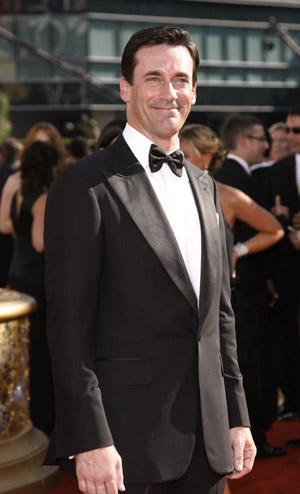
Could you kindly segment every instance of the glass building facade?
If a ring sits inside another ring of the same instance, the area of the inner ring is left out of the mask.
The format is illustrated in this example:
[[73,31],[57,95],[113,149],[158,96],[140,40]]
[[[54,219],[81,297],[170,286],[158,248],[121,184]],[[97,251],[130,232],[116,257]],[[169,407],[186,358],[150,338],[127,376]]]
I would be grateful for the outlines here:
[[[300,101],[300,59],[296,52],[276,34],[270,30],[270,18],[274,17],[281,28],[289,34],[300,50],[300,0],[234,0],[230,2],[209,0],[150,0],[103,1],[93,0],[17,0],[13,2],[0,0],[0,26],[36,49],[47,51],[54,59],[49,63],[23,45],[7,40],[0,31],[0,88],[9,95],[12,121],[21,133],[22,123],[27,126],[35,121],[49,118],[60,126],[63,120],[72,120],[82,112],[92,115],[101,123],[124,113],[125,107],[117,94],[120,77],[120,59],[125,44],[133,32],[144,27],[161,24],[176,25],[187,29],[199,49],[201,64],[198,72],[197,103],[193,108],[191,117],[196,121],[218,118],[233,112],[249,112],[263,115],[271,121],[274,116],[275,121],[291,106]],[[58,61],[65,61],[80,69],[107,88],[116,90],[114,95],[94,88],[88,83],[61,69]]]

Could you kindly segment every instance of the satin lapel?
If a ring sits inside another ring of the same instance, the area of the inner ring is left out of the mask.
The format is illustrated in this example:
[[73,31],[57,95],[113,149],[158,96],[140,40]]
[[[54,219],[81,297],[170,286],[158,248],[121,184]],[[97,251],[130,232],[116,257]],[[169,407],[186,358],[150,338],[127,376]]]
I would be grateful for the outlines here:
[[[107,171],[103,172],[109,184],[117,195],[132,218],[150,246],[156,254],[162,265],[176,286],[183,294],[198,315],[197,300],[188,273],[175,237],[167,218],[160,204],[144,169],[136,160],[133,154],[128,152],[129,149],[125,142],[127,149],[123,148],[124,153],[113,156],[113,163],[120,162],[120,156],[122,156],[123,164],[118,166],[114,173]],[[117,148],[112,149],[113,155]]]
[[192,189],[194,193],[196,203],[198,208],[201,225],[202,244],[201,265],[200,300],[199,309],[199,327],[201,327],[210,307],[216,284],[218,266],[221,254],[220,243],[219,229],[214,199],[208,184],[209,177],[188,162],[184,164],[189,177]]

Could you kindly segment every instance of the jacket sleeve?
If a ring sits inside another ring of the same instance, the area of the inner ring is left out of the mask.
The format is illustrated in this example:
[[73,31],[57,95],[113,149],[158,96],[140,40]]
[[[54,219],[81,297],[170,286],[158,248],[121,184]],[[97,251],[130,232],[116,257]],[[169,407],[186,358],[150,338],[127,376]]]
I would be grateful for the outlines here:
[[95,371],[95,341],[103,248],[103,242],[101,226],[101,213],[93,188],[89,187],[82,176],[80,170],[71,166],[60,173],[50,189],[47,202],[45,220],[45,262],[46,266],[45,277],[47,301],[47,326],[48,340],[53,369],[56,405],[56,457],[60,458],[113,444],[113,440],[107,422]]
[[214,193],[216,209],[219,215],[219,224],[221,243],[223,272],[222,270],[222,280],[219,315],[220,341],[220,346],[222,362],[222,369],[225,385],[227,403],[229,426],[231,428],[238,426],[250,426],[250,422],[247,407],[243,384],[242,376],[238,364],[236,342],[235,323],[235,319],[231,303],[230,273],[229,268],[225,229],[223,215],[220,207],[216,183],[214,181]]

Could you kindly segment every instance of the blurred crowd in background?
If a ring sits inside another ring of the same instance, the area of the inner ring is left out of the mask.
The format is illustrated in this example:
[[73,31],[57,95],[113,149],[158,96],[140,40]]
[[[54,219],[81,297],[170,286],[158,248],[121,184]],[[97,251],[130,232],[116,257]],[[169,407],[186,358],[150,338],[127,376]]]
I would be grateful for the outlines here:
[[[274,421],[300,417],[300,358],[299,335],[300,269],[300,105],[290,109],[284,122],[277,122],[267,129],[262,121],[251,115],[241,114],[232,116],[225,122],[220,135],[206,125],[187,123],[180,132],[180,144],[187,159],[217,180],[220,202],[225,221],[228,246],[228,260],[231,267],[232,302],[236,318],[237,347],[239,362],[243,376],[253,433],[260,457],[272,457],[286,454],[285,448],[267,444],[266,434]],[[52,377],[46,334],[46,302],[44,286],[43,228],[47,194],[52,182],[61,171],[72,163],[112,144],[121,135],[127,121],[115,119],[102,128],[98,141],[93,142],[84,135],[74,136],[67,144],[56,128],[50,122],[39,122],[30,129],[22,141],[12,136],[5,139],[1,146],[0,165],[0,286],[20,291],[33,296],[38,301],[38,311],[31,316],[30,341],[30,406],[32,423],[38,428],[50,435],[54,424],[54,401]],[[291,439],[289,446],[300,446],[300,439]]]

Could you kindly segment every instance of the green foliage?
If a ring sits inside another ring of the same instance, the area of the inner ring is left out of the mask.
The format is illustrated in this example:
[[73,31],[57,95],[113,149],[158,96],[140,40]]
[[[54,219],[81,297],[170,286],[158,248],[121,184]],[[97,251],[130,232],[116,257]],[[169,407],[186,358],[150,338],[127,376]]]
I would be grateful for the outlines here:
[[9,100],[7,96],[4,92],[0,91],[0,146],[4,140],[8,137],[9,137],[11,133],[12,127],[11,121],[9,119]]

